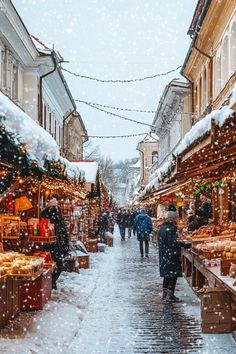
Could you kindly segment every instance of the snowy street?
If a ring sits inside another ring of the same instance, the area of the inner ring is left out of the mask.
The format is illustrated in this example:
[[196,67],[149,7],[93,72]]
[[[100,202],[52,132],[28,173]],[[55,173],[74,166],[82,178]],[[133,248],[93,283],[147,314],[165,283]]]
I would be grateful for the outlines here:
[[59,289],[53,293],[52,299],[43,311],[32,313],[23,313],[4,331],[1,339],[0,352],[5,354],[22,353],[57,353],[90,354],[123,353],[129,354],[140,353],[209,353],[236,352],[236,343],[230,334],[216,335],[202,334],[200,328],[200,308],[198,299],[183,279],[178,281],[177,292],[184,302],[180,304],[162,304],[160,299],[161,283],[158,273],[158,254],[156,248],[151,246],[149,259],[140,259],[138,245],[135,236],[121,243],[118,233],[116,232],[115,248],[111,248],[105,253],[92,254],[92,264],[90,270],[81,270],[81,274],[71,273],[64,273],[59,282]]

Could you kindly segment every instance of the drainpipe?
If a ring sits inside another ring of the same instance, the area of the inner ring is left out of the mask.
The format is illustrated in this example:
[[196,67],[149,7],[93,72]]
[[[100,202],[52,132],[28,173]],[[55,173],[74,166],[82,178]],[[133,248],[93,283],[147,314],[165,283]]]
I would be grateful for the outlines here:
[[52,70],[45,74],[41,76],[40,75],[39,82],[39,99],[38,114],[38,118],[40,126],[42,126],[43,120],[43,111],[42,113],[43,108],[43,104],[42,89],[42,82],[44,78],[50,75],[54,72],[56,71],[57,67],[57,63],[55,59],[54,55],[52,52],[51,56],[53,60],[54,66],[54,68]]

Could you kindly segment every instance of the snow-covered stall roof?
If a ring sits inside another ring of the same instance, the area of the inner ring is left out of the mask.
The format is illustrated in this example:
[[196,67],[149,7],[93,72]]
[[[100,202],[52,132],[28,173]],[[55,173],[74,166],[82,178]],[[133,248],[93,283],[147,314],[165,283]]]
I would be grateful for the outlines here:
[[211,131],[211,123],[213,119],[215,120],[216,124],[220,127],[222,127],[226,120],[226,119],[230,117],[234,112],[230,107],[232,107],[236,102],[236,85],[232,92],[232,95],[230,101],[228,105],[222,107],[221,109],[215,110],[210,113],[203,118],[194,125],[191,129],[184,137],[182,141],[178,147],[175,152],[176,154],[180,154],[189,146],[194,143],[197,139],[201,137],[205,134]]
[[77,167],[81,170],[83,170],[85,174],[84,176],[87,183],[92,183],[93,185],[96,181],[96,178],[98,170],[98,162],[94,161],[73,161],[69,163],[73,166],[76,167]]
[[37,161],[39,166],[44,169],[45,161],[47,160],[51,161],[55,160],[56,161],[60,160],[66,167],[66,171],[69,177],[78,177],[84,174],[79,169],[74,166],[67,160],[61,157],[60,154],[59,147],[53,137],[24,112],[7,97],[0,91],[0,117],[3,117],[4,119],[3,123],[5,127],[7,132],[15,134],[16,145],[20,143],[24,144],[26,149],[29,156],[32,161]]

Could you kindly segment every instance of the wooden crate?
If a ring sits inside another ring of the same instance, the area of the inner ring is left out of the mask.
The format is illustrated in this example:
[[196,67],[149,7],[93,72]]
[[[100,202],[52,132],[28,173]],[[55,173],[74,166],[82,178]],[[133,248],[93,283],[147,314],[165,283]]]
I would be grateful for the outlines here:
[[74,258],[68,258],[63,261],[63,270],[67,272],[74,272],[76,269],[76,257],[72,257]]
[[107,238],[106,242],[107,242],[108,247],[113,247],[113,238],[109,237],[111,238]]
[[86,269],[90,268],[90,256],[85,254],[86,255],[77,256],[77,261],[79,264],[79,268],[82,269]]
[[98,248],[97,243],[98,245],[98,240],[96,239],[86,239],[86,243],[85,241],[87,251],[93,253],[94,253],[98,252]]
[[226,276],[229,275],[229,271],[231,264],[231,263],[236,264],[236,260],[235,258],[231,259],[222,258],[221,261],[221,274],[222,276]]

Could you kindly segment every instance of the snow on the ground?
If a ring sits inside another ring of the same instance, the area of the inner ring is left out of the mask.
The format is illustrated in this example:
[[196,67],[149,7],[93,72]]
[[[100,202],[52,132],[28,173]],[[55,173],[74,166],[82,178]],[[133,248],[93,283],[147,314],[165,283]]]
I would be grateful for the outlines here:
[[[143,321],[147,320],[148,312],[142,320],[142,315],[145,309],[142,304],[133,303],[135,299],[139,298],[142,285],[137,278],[142,274],[151,274],[145,281],[145,287],[155,292],[153,300],[159,302],[162,279],[158,278],[157,251],[153,246],[150,250],[151,254],[148,262],[139,262],[139,254],[137,241],[133,237],[124,243],[120,242],[119,235],[116,235],[115,247],[107,249],[105,253],[90,254],[91,260],[91,269],[80,269],[80,274],[74,273],[63,273],[58,282],[58,290],[53,292],[52,298],[42,311],[32,312],[24,312],[5,329],[0,336],[0,354],[55,354],[59,353],[82,354],[98,354],[113,353],[115,347],[118,353],[133,353],[133,349],[137,339],[142,340]],[[202,334],[197,330],[202,349],[189,350],[189,353],[210,354],[220,354],[227,351],[233,354],[236,345],[231,334],[218,335]],[[177,293],[183,300],[182,304],[177,304],[186,321],[193,321],[199,324],[200,316],[200,304],[198,299],[187,284],[184,278],[178,280]],[[137,322],[135,329],[140,327],[140,333],[133,333],[134,329],[130,323],[130,318]],[[165,333],[165,324],[160,329],[160,333]],[[126,253],[126,258],[123,263],[124,253]],[[171,325],[167,323],[167,328]],[[161,311],[161,302],[159,310]]]
[[99,275],[102,266],[108,256],[106,253],[100,253],[96,254],[91,254],[91,269],[81,269],[80,274],[74,273],[63,273],[59,279],[57,291],[53,291],[52,298],[42,311],[32,312],[21,312],[20,316],[13,321],[7,328],[3,330],[0,339],[0,353],[9,354],[26,354],[67,353],[68,344],[74,337],[78,333],[83,316],[84,309],[88,306],[90,299],[96,285],[96,279]]

